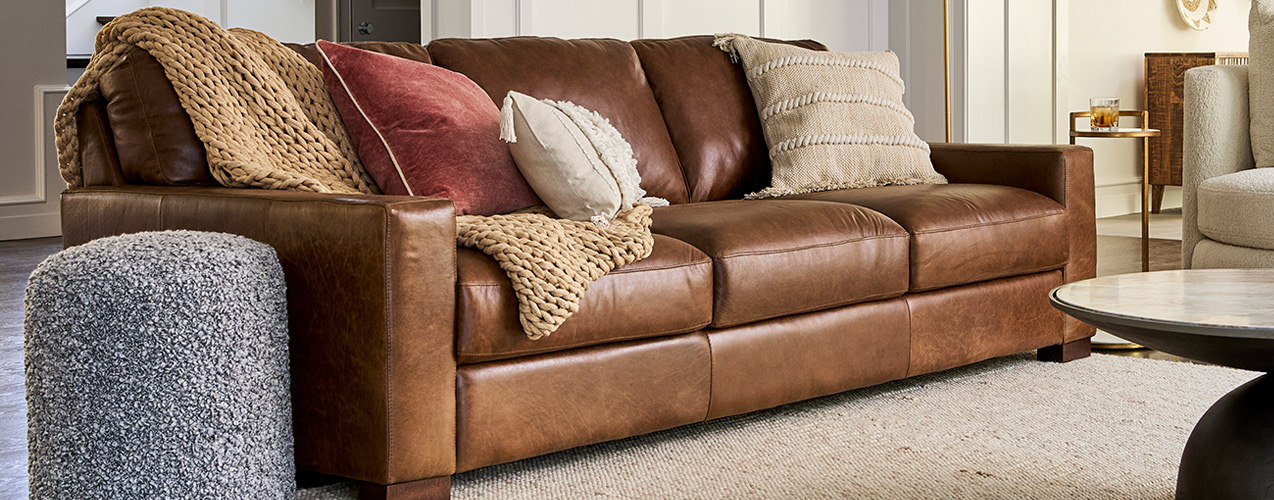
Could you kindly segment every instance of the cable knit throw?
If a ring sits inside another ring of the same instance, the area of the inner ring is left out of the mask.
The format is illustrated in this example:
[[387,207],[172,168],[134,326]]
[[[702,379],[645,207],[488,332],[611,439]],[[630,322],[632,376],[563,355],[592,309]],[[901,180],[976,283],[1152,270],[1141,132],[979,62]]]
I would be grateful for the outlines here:
[[378,190],[359,164],[352,143],[323,84],[321,73],[304,58],[264,34],[244,29],[225,30],[206,18],[176,9],[157,7],[141,9],[110,21],[97,35],[94,55],[82,77],[68,93],[56,115],[60,173],[72,188],[83,184],[75,116],[82,102],[100,97],[99,80],[135,46],[147,51],[162,65],[207,152],[207,160],[213,177],[224,186],[343,193],[373,193]]
[[519,318],[526,335],[532,340],[551,334],[578,309],[581,298],[588,285],[614,268],[650,256],[654,242],[650,230],[652,208],[639,203],[633,209],[620,213],[604,228],[591,222],[575,221],[546,217],[544,208],[537,213],[519,213],[491,216],[461,216],[457,218],[458,241],[461,245],[476,248],[493,257],[510,278],[519,303]]
[[[76,120],[81,103],[99,98],[98,82],[133,46],[146,50],[162,65],[207,152],[207,160],[214,178],[226,186],[336,193],[378,193],[378,189],[365,172],[317,68],[279,42],[259,32],[238,28],[226,30],[199,15],[171,8],[151,7],[120,16],[104,27],[97,36],[94,57],[57,112],[57,142],[61,174],[71,188],[83,186]],[[510,278],[519,302],[520,319],[527,336],[533,340],[552,333],[578,309],[581,296],[591,283],[614,268],[647,257],[652,252],[650,206],[640,205],[618,215],[609,227],[558,219],[542,210],[505,215],[457,217],[457,244],[477,249],[493,257]]]

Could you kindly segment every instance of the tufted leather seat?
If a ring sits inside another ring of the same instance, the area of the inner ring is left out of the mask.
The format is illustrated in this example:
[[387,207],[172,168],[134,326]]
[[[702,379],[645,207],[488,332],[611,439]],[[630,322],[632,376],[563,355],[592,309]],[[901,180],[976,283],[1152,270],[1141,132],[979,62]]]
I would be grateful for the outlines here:
[[844,305],[899,296],[907,290],[907,233],[901,226],[872,210],[845,204],[790,200],[755,201],[729,200],[675,205],[654,210],[652,230],[688,242],[712,258],[715,296],[712,326],[719,328],[786,315],[821,310]]
[[698,330],[710,323],[712,311],[712,263],[706,255],[688,244],[669,237],[656,235],[654,249],[649,257],[616,269],[591,284],[582,299],[579,310],[551,335],[532,341],[527,338],[518,319],[518,306],[510,280],[493,259],[478,251],[466,248],[457,248],[457,302],[456,349],[459,363],[472,363],[556,351],[604,343],[684,333]]
[[1014,187],[976,184],[947,184],[942,185],[890,186],[868,189],[837,190],[794,196],[793,199],[830,201],[854,204],[878,211],[899,224],[910,233],[910,291],[915,292],[1061,268],[1067,261],[1068,252],[1064,208],[1056,202],[1042,195]]

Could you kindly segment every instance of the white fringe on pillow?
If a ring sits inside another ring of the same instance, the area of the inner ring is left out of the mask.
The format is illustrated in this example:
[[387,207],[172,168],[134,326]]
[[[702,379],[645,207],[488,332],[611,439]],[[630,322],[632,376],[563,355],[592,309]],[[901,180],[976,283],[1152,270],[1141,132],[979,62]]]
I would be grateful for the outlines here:
[[[621,199],[620,212],[632,209],[634,204],[640,203],[655,207],[669,206],[669,202],[665,199],[654,197],[647,197],[645,190],[640,187],[641,179],[637,167],[637,161],[630,145],[608,119],[593,111],[568,101],[556,101],[545,99],[541,101],[563,112],[583,133],[599,154],[600,159],[609,169],[620,189]],[[512,98],[506,94],[501,111],[500,128],[500,138],[506,142],[513,143],[517,141],[513,121]],[[600,217],[594,217],[593,223],[604,228],[610,221]]]

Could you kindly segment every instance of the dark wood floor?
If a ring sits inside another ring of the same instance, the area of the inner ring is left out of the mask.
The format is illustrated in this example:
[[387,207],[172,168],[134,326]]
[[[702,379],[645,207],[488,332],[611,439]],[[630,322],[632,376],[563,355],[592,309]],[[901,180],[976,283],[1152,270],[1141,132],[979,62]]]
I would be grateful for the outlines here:
[[[1141,271],[1140,255],[1141,249],[1139,238],[1116,236],[1098,236],[1097,276],[1103,276],[1136,272]],[[1150,239],[1150,267],[1152,271],[1176,269],[1181,269],[1181,240]]]
[[[27,498],[26,441],[23,353],[23,300],[28,277],[43,259],[61,249],[61,238],[40,239],[0,242],[0,499]],[[1098,241],[1098,275],[1115,274],[1140,271],[1140,239],[1118,236],[1099,236]],[[1152,240],[1151,259],[1153,270],[1180,268],[1180,240]],[[1122,353],[1132,356],[1179,360],[1177,357],[1153,351],[1140,350]]]
[[24,393],[23,334],[23,303],[27,279],[42,260],[61,249],[61,238],[48,238],[16,241],[0,241],[0,499],[14,499],[27,498],[26,437],[26,409]]

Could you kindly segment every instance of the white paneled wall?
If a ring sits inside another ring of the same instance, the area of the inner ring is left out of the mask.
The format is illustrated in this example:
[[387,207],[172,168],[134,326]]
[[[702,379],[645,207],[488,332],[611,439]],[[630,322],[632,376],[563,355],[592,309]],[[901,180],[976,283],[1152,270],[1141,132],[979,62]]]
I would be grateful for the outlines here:
[[785,39],[814,38],[826,44],[831,51],[885,50],[889,48],[889,2],[885,0],[815,0],[793,1],[772,0],[762,2],[763,22],[763,36]]
[[219,0],[224,7],[224,26],[241,27],[260,31],[283,42],[307,43],[315,41],[315,0]]
[[0,185],[0,240],[54,236],[60,234],[58,195],[65,186],[58,172],[52,132],[54,111],[65,92],[63,85],[65,66],[62,44],[65,37],[60,24],[65,14],[61,5],[42,1],[28,3],[8,16],[0,16],[0,45],[17,49],[0,51],[0,81],[0,115],[5,118],[0,124]]
[[810,38],[818,40],[837,51],[884,50],[889,46],[889,0],[502,0],[422,0],[422,40],[450,37],[496,37],[528,35],[568,38],[602,37],[628,40],[730,32],[789,39]]
[[642,38],[642,0],[615,0],[599,1],[577,0],[521,0],[513,3],[519,6],[521,20],[528,21],[519,26],[519,35],[553,36],[565,38],[591,38],[600,37],[624,39]]
[[[888,48],[899,55],[902,77],[906,85],[904,101],[916,118],[916,134],[927,141],[943,141],[945,136],[945,106],[942,46],[943,21],[941,0],[890,0],[889,8]],[[962,65],[953,65],[953,89],[961,82],[954,74]],[[963,38],[953,31],[952,42],[959,42]],[[953,59],[961,52],[959,47],[952,46]],[[952,138],[957,141],[961,141],[962,135],[957,129]],[[953,107],[953,113],[958,113],[961,107],[957,102]],[[954,0],[952,11],[957,10],[960,0]],[[953,90],[953,97],[958,99],[962,94]],[[959,28],[958,24],[953,20],[952,29]],[[957,119],[955,125],[962,121]]]
[[161,2],[154,2],[143,0],[66,0],[67,7],[76,9],[66,19],[67,54],[88,54],[92,52],[96,34],[101,26],[95,19],[99,16],[115,16],[148,6],[166,6],[194,12],[228,27],[243,27],[261,31],[279,40],[289,42],[310,42],[314,40],[315,14],[314,0],[169,0]]
[[1054,126],[1053,7],[1051,2],[1036,1],[1026,2],[1020,1],[1004,2],[1007,28],[1006,43],[1006,114],[1007,142],[1021,144],[1053,143],[1054,139]]
[[[1065,26],[1059,32],[1054,23],[1057,11],[1065,12],[1067,0],[951,0],[952,137],[954,142],[1049,144],[1056,143],[1057,110],[1065,95],[1058,92],[1058,61],[1065,58]],[[942,13],[940,0],[890,0],[890,47],[899,54],[907,90],[906,102],[917,118],[917,134],[929,141],[941,141],[945,136],[942,54]]]
[[[728,32],[741,33],[756,36],[761,35],[763,2],[759,0],[750,1],[716,0],[682,1],[676,0],[646,0],[642,2],[643,12],[643,38],[673,37]],[[799,1],[791,4],[805,4],[811,2]],[[846,4],[859,2],[842,2]]]
[[1008,85],[1006,61],[1006,11],[1005,0],[966,0],[967,31],[964,64],[967,85],[964,93],[965,141],[978,143],[1008,142],[1006,91]]

